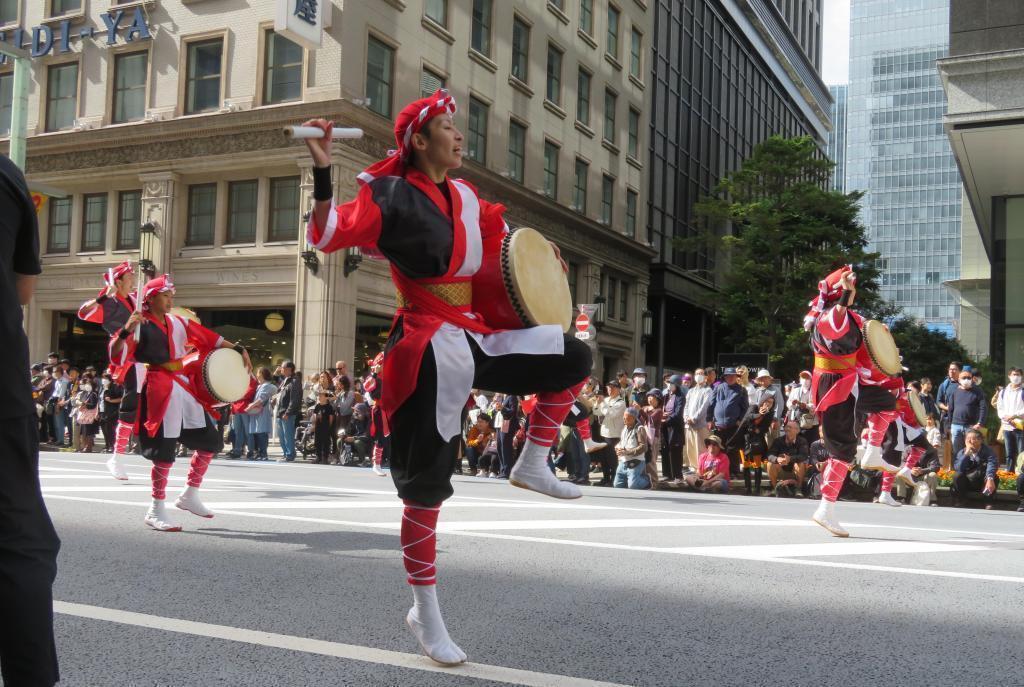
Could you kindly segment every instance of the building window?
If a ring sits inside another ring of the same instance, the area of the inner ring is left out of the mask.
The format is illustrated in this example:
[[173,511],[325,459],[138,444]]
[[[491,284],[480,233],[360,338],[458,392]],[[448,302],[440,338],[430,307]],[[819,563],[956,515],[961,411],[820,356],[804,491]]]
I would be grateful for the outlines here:
[[609,4],[608,9],[607,40],[606,53],[616,60],[619,56],[619,31],[620,11],[615,7]]
[[13,72],[0,74],[0,137],[8,137],[10,134],[13,104]]
[[72,12],[76,12],[82,9],[82,0],[51,0],[51,16],[58,16]]
[[443,27],[447,27],[447,0],[425,0],[425,16],[439,25]]
[[639,139],[640,113],[632,107],[629,108],[628,131],[628,141],[627,152],[629,156],[639,160]]
[[642,79],[642,44],[643,34],[634,27],[631,32],[629,73],[634,77],[638,79]]
[[17,22],[18,18],[18,13],[20,0],[0,0],[0,24],[5,24]]
[[254,243],[256,234],[256,218],[258,194],[258,180],[249,180],[230,182],[228,186],[228,213],[227,244],[248,243]]
[[562,60],[563,52],[553,45],[548,44],[547,67],[547,73],[546,96],[547,100],[557,105],[561,105],[561,82]]
[[88,252],[103,251],[105,247],[105,239],[107,204],[107,193],[84,195],[83,200],[83,228],[81,240],[81,252]]
[[297,176],[270,179],[270,219],[267,238],[269,242],[297,240],[300,216],[299,203],[299,188],[300,180]]
[[489,57],[491,52],[492,0],[474,0],[473,5],[471,37],[471,43],[472,49],[479,53]]
[[529,48],[530,28],[518,16],[514,18],[512,37],[512,75],[524,83],[528,83],[528,70]]
[[392,89],[394,50],[382,42],[371,36],[368,41],[366,87],[366,96],[369,101],[369,109],[378,114],[390,118],[392,109]]
[[606,225],[611,225],[613,218],[613,210],[614,178],[603,174],[602,183],[601,216],[600,221]]
[[628,320],[628,284],[624,281],[619,281],[618,286],[619,308],[618,307],[619,319],[624,322]]
[[47,131],[58,131],[73,128],[77,113],[78,63],[49,66],[47,80]]
[[603,138],[609,142],[614,144],[616,139],[616,111],[617,97],[615,93],[607,89],[605,93],[604,114],[604,125]]
[[297,101],[302,99],[302,73],[304,50],[300,45],[269,29],[265,37],[265,68],[263,88],[263,104],[270,104]]
[[185,242],[185,246],[212,246],[214,242],[214,233],[216,209],[217,183],[190,185],[188,193],[188,218]]
[[567,279],[572,303],[577,303],[577,296],[578,274],[579,269],[577,264],[573,262],[568,262],[567,264],[568,268]]
[[70,236],[72,197],[49,199],[49,204],[47,253],[68,253],[70,248]]
[[616,319],[617,291],[618,281],[604,274],[602,276],[602,282],[605,286],[605,291],[606,303],[605,305],[607,318]]
[[468,124],[468,157],[481,164],[486,164],[487,133],[489,113],[489,106],[475,98],[470,96]]
[[557,199],[559,153],[560,149],[559,146],[550,141],[545,141],[544,156],[544,194],[553,199]]
[[589,126],[590,122],[590,106],[591,74],[582,68],[580,68],[578,74],[577,97],[577,108],[576,119],[582,124]]
[[146,90],[148,59],[148,52],[137,52],[116,55],[114,65],[114,84],[113,123],[121,123],[141,120],[145,116],[146,102]]
[[223,38],[188,44],[187,86],[186,91],[186,114],[192,114],[213,111],[220,108],[221,77],[223,47]]
[[508,165],[509,178],[519,183],[524,183],[525,155],[526,133],[526,127],[514,121],[510,121],[509,128]]
[[626,210],[625,233],[632,238],[636,238],[636,223],[637,201],[638,193],[632,190],[627,190],[626,195]]
[[559,10],[564,11],[564,0],[548,0],[548,3],[553,6]]
[[446,82],[445,78],[428,68],[424,67],[421,73],[421,82],[420,87],[421,93],[421,97],[426,97],[434,94],[439,89],[444,88]]
[[115,244],[117,250],[133,250],[139,248],[139,230],[141,223],[141,207],[142,193],[138,190],[133,191],[123,191],[119,193],[117,234]]
[[580,5],[580,27],[583,32],[589,35],[593,35],[593,0],[581,0]]
[[575,163],[574,176],[573,205],[574,209],[582,214],[586,214],[587,208],[587,195],[588,183],[589,163],[577,157]]

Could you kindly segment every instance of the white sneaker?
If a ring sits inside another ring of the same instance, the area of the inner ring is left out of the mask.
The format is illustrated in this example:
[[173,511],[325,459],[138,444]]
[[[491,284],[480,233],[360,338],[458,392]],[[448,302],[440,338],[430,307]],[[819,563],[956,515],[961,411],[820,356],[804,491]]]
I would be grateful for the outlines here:
[[144,523],[148,526],[158,531],[169,532],[177,532],[182,530],[181,526],[168,518],[165,508],[165,501],[154,499],[144,519]]
[[387,474],[382,468],[379,464],[373,463],[372,470],[375,475],[383,477],[387,475]]
[[899,507],[903,505],[900,501],[893,497],[891,493],[887,491],[883,491],[880,495],[878,499],[878,503],[886,505],[892,507]]
[[607,446],[607,443],[603,442],[595,442],[592,438],[588,438],[583,440],[583,442],[586,453],[593,453],[599,451]]
[[835,503],[828,501],[822,498],[817,509],[811,519],[837,537],[844,538],[849,537],[849,533],[840,525],[834,514]]
[[441,665],[452,666],[464,663],[468,657],[450,638],[441,615],[437,598],[435,585],[413,585],[414,604],[406,616],[406,622],[426,655]]
[[196,487],[186,486],[185,490],[180,494],[175,503],[176,508],[190,512],[197,516],[210,519],[214,517],[214,512],[208,509],[202,502],[199,496],[199,489]]
[[890,464],[883,459],[881,447],[877,446],[869,445],[864,451],[859,460],[859,465],[862,470],[868,470],[883,471],[895,474],[899,471],[898,467]]
[[896,474],[896,477],[904,482],[912,488],[916,488],[917,483],[910,468],[903,465]]
[[521,488],[531,490],[560,499],[572,499],[581,498],[582,494],[578,486],[570,482],[557,479],[546,464],[547,447],[542,447],[528,440],[519,458],[509,474],[509,481],[511,485]]
[[113,477],[118,480],[128,480],[128,476],[125,468],[118,458],[117,454],[114,454],[105,464]]

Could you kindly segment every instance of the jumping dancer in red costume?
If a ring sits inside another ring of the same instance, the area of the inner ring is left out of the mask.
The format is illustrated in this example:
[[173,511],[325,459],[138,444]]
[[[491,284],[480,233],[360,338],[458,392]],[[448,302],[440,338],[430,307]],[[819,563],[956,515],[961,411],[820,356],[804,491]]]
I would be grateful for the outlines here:
[[[174,287],[167,274],[147,282],[143,290],[143,310],[132,314],[124,328],[118,332],[115,341],[115,354],[127,347],[131,358],[147,366],[140,395],[138,419],[135,429],[143,457],[152,461],[152,504],[144,519],[145,524],[158,531],[180,531],[182,527],[168,517],[164,504],[167,481],[179,444],[193,450],[186,487],[175,502],[175,507],[205,518],[212,518],[214,514],[201,501],[198,491],[210,461],[223,447],[222,435],[212,417],[213,409],[205,406],[197,399],[189,377],[182,373],[184,358],[191,348],[201,354],[216,348],[234,348],[242,353],[247,367],[251,370],[247,352],[241,345],[228,342],[215,333],[188,319],[170,314],[173,303]],[[132,334],[137,327],[141,327],[138,343]]]
[[82,320],[101,325],[110,338],[108,345],[110,363],[109,370],[114,380],[124,387],[124,395],[119,407],[119,416],[111,458],[107,462],[107,467],[115,478],[121,480],[129,479],[120,457],[128,452],[128,445],[137,416],[138,380],[140,376],[135,361],[128,356],[128,347],[121,347],[119,354],[115,355],[113,349],[116,335],[125,325],[136,308],[134,289],[135,277],[131,263],[126,261],[104,272],[103,279],[105,285],[96,298],[86,302],[79,308],[78,317]]
[[450,478],[455,467],[465,401],[473,387],[520,395],[538,393],[526,444],[509,477],[511,484],[567,500],[582,495],[576,485],[556,479],[545,460],[561,424],[592,366],[589,348],[554,325],[515,330],[496,331],[471,310],[472,293],[471,278],[479,270],[483,256],[498,251],[507,227],[502,217],[505,207],[482,200],[470,184],[446,174],[462,165],[463,137],[454,124],[455,101],[444,89],[439,92],[410,104],[399,113],[394,129],[397,151],[358,175],[360,186],[356,200],[337,206],[332,202],[330,121],[315,120],[305,123],[328,132],[324,138],[306,140],[314,161],[314,209],[306,235],[310,243],[326,253],[353,246],[388,260],[400,300],[383,360],[381,406],[391,439],[391,475],[405,504],[400,541],[415,602],[406,620],[425,653],[440,664],[453,665],[466,661],[466,655],[448,636],[436,597],[435,528],[442,502],[453,494]]
[[889,388],[892,383],[879,377],[867,353],[861,328],[865,319],[851,309],[856,295],[856,277],[850,265],[837,270],[819,282],[819,293],[804,321],[805,328],[811,331],[811,345],[814,355],[812,382],[813,401],[818,415],[825,445],[830,455],[822,479],[822,499],[812,519],[837,537],[850,536],[835,517],[835,504],[844,480],[856,457],[858,443],[857,414],[867,415],[869,430],[868,445],[860,461],[861,468],[897,472],[898,468],[883,460],[881,445],[889,424],[895,417],[896,397]]

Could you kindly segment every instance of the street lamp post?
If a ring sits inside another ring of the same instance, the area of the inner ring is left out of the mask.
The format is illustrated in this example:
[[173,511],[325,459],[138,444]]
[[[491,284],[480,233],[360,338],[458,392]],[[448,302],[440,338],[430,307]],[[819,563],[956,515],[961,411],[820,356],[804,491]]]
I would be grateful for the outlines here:
[[156,266],[153,261],[156,237],[158,236],[158,230],[156,226],[153,222],[147,222],[139,228],[140,255],[139,260],[139,268],[141,272],[149,278],[155,277]]
[[11,121],[9,144],[9,157],[24,173],[26,161],[28,99],[30,80],[30,55],[28,50],[3,42],[0,46],[0,53],[13,61],[14,66],[13,75]]

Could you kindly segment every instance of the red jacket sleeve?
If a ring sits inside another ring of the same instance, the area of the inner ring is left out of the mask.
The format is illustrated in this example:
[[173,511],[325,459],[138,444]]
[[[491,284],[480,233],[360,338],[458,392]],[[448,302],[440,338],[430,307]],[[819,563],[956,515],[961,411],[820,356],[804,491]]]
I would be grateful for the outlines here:
[[214,332],[191,320],[185,320],[186,324],[186,333],[188,342],[192,344],[200,351],[207,351],[219,347],[222,337]]
[[831,340],[835,340],[839,339],[846,334],[849,330],[852,318],[848,308],[843,308],[843,314],[839,316],[836,305],[823,312],[819,318],[816,325],[820,334],[825,338]]
[[371,248],[375,247],[381,231],[381,210],[373,198],[373,193],[369,184],[364,184],[360,189],[355,199],[331,209],[324,227],[317,226],[314,213],[310,215],[306,236],[307,241],[319,250],[328,253],[354,246]]

